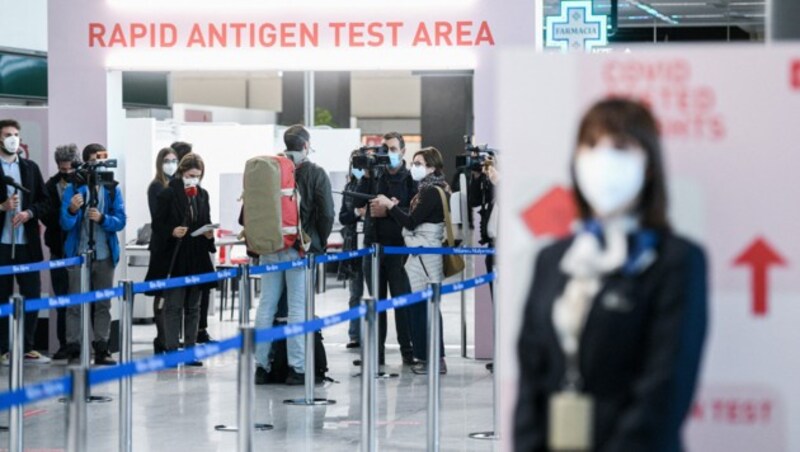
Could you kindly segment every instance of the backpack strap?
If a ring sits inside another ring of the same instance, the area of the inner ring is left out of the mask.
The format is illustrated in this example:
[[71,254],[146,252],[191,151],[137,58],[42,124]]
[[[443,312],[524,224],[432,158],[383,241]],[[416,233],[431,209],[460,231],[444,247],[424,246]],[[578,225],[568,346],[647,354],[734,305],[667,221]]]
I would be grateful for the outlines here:
[[454,238],[454,234],[452,228],[451,218],[445,191],[440,187],[436,186],[435,188],[438,190],[442,203],[443,210],[445,222],[445,226],[448,246],[452,248],[455,242]]

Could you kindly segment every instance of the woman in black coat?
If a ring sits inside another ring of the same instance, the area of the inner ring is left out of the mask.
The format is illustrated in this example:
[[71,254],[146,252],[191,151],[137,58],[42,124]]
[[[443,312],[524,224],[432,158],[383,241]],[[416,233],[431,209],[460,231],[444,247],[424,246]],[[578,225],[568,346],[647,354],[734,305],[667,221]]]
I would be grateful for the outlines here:
[[[199,186],[204,170],[204,163],[198,154],[191,154],[184,157],[180,162],[177,175],[158,196],[158,206],[153,225],[153,248],[155,252],[151,257],[151,263],[148,273],[147,280],[193,275],[213,272],[214,268],[210,254],[216,252],[212,230],[192,238],[191,233],[201,227],[211,223],[208,192]],[[165,291],[164,295],[165,348],[170,351],[178,348],[182,316],[183,318],[185,347],[192,347],[196,341],[200,309],[200,297],[203,286],[192,286]],[[192,365],[202,365],[198,361]]]
[[666,192],[656,120],[644,106],[628,100],[610,99],[593,106],[581,123],[572,168],[574,191],[582,221],[579,233],[545,248],[538,255],[532,287],[528,295],[518,347],[520,375],[514,430],[515,451],[584,450],[611,452],[651,452],[682,451],[681,428],[692,403],[699,371],[707,321],[706,259],[701,247],[671,232],[666,216]]
[[[178,164],[178,156],[174,149],[168,147],[160,150],[157,156],[156,165],[156,175],[149,185],[147,193],[148,197],[148,205],[151,217],[151,231],[155,223],[155,219],[158,208],[158,197],[162,191],[166,190],[170,182],[177,172]],[[154,351],[157,355],[165,350],[165,342],[163,312],[163,298],[157,295],[153,300],[154,319],[157,330],[157,335],[153,342]],[[159,253],[154,250],[154,243],[151,232],[151,239],[148,248],[151,254],[151,263],[155,262],[153,258]]]

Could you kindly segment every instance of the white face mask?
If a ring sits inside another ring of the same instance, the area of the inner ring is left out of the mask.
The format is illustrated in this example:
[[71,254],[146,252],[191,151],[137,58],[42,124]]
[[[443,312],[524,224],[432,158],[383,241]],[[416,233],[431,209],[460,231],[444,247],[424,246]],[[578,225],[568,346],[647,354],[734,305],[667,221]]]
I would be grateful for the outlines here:
[[646,158],[643,153],[609,148],[601,148],[579,153],[575,162],[575,172],[577,184],[588,203],[597,215],[603,217],[617,213],[631,204],[641,192],[645,179]]
[[163,163],[162,168],[163,172],[168,176],[173,176],[176,172],[178,167],[178,163]]
[[3,140],[4,147],[7,154],[12,155],[18,151],[20,142],[20,138],[17,136],[8,136]]
[[425,178],[427,175],[427,171],[426,167],[422,166],[417,166],[415,165],[411,167],[410,172],[413,180],[418,182]]
[[190,177],[188,178],[183,178],[184,186],[185,187],[191,187],[198,186],[200,182],[200,179],[196,177]]

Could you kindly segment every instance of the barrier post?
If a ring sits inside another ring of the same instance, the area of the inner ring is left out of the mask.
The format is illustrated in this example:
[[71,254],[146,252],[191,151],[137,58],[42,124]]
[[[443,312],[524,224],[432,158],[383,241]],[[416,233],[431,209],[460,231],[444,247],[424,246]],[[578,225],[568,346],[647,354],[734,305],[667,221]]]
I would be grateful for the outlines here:
[[372,244],[373,250],[371,258],[371,281],[370,283],[371,295],[376,301],[379,297],[379,280],[380,264],[382,257],[383,252],[381,244]]
[[[91,319],[91,308],[86,302],[79,305],[80,313],[81,341],[80,366],[88,371],[90,368],[91,347],[90,330],[92,324]],[[93,251],[90,249],[82,254],[83,260],[80,270],[80,285],[81,293],[86,293],[92,291],[91,282],[91,272],[93,264]],[[109,397],[101,396],[92,396],[90,388],[86,386],[86,403],[105,403],[113,400]]]
[[[335,400],[331,400],[320,398],[315,399],[314,395],[315,375],[315,361],[314,357],[315,339],[316,332],[310,330],[305,337],[305,346],[304,399],[291,399],[283,401],[286,404],[300,406],[327,405],[335,403]],[[316,259],[314,253],[308,253],[306,257],[305,279],[306,305],[305,321],[308,322],[314,320],[315,310],[315,287]]]
[[[25,333],[24,322],[25,318],[24,299],[20,295],[16,294],[10,298],[13,308],[13,315],[11,320],[10,337],[10,342],[11,348],[10,353],[11,365],[9,377],[10,381],[9,389],[12,391],[20,389],[23,384],[23,377],[24,347]],[[10,408],[9,431],[9,450],[12,452],[23,452],[24,443],[24,406],[14,405]]]
[[432,283],[430,287],[432,294],[428,306],[428,374],[427,441],[427,451],[434,452],[439,451],[439,422],[440,400],[440,350],[441,346],[440,339],[440,324],[439,320],[441,295],[441,283]]
[[[470,209],[468,195],[469,191],[467,188],[469,185],[467,175],[462,172],[459,176],[459,181],[461,189],[461,195],[459,198],[460,203],[461,223],[462,246],[468,247],[472,245],[472,232],[469,226]],[[462,358],[467,358],[467,325],[466,302],[466,295],[463,290],[460,295],[460,299],[461,323],[460,327],[461,339],[461,354]],[[462,272],[461,277],[462,282],[468,277],[467,271],[470,267],[470,256],[465,256],[465,268]]]
[[255,329],[248,325],[241,325],[240,330],[242,342],[239,354],[238,373],[238,404],[237,423],[241,427],[238,432],[238,452],[252,452],[254,439],[253,436],[254,427],[253,422],[254,415],[252,401],[254,397],[254,382],[253,377],[254,367],[253,363],[255,347]]
[[367,308],[366,316],[361,318],[361,357],[362,361],[361,384],[361,452],[373,452],[377,450],[377,437],[376,426],[377,404],[376,386],[374,369],[377,369],[377,356],[374,352],[379,344],[372,339],[377,339],[377,314],[376,307],[377,303],[375,297],[369,297],[361,301]]
[[[214,430],[224,432],[239,432],[239,447],[249,447],[252,451],[252,432],[257,431],[265,431],[274,429],[273,425],[262,423],[253,423],[252,402],[254,395],[254,382],[253,378],[254,370],[253,364],[255,351],[255,331],[250,325],[250,319],[249,315],[252,302],[252,292],[250,282],[250,267],[246,264],[241,264],[239,268],[240,282],[240,323],[239,328],[242,335],[242,347],[240,351],[238,370],[238,389],[239,396],[237,416],[238,420],[238,426],[216,425]],[[246,424],[242,424],[242,410],[246,410],[249,417]],[[249,337],[251,341],[250,350],[246,355],[245,344]],[[242,446],[243,436],[248,439],[249,446]],[[250,409],[242,404],[246,395],[245,405],[250,405]],[[248,426],[240,429],[241,424]],[[245,332],[252,331],[252,333]]]
[[240,327],[245,326],[250,324],[250,314],[252,295],[250,276],[250,267],[246,264],[240,264],[239,268],[240,280],[240,291],[239,289],[240,297]]
[[500,356],[500,342],[498,338],[500,321],[500,315],[497,300],[497,284],[493,284],[493,329],[494,333],[493,354],[493,361],[494,365],[492,374],[493,380],[493,431],[470,433],[469,437],[473,439],[493,440],[500,439],[500,418],[501,414],[498,406],[500,390],[500,379],[498,375],[500,369],[499,364]]
[[[129,280],[121,281],[123,292],[120,307],[119,334],[120,344],[120,364],[126,364],[132,362],[132,326],[134,301],[133,282]],[[132,377],[128,376],[121,379],[119,383],[119,452],[132,452]]]
[[67,452],[85,452],[87,449],[87,410],[86,405],[88,394],[88,369],[81,367],[70,367],[71,383],[71,394],[69,401],[67,424]]
[[[467,358],[467,325],[466,302],[466,291],[460,291],[461,333],[461,358]],[[467,269],[468,271],[471,256],[465,256],[465,266],[461,273],[461,282],[463,283],[467,278]]]

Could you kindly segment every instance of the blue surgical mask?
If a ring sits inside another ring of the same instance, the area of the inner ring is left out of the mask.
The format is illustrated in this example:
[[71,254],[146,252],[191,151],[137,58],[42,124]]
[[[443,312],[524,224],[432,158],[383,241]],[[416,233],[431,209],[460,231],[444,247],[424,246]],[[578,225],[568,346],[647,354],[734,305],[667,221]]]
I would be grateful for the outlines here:
[[402,158],[401,154],[393,152],[389,152],[388,156],[390,160],[390,164],[392,168],[397,168],[401,166],[402,162]]
[[364,177],[365,173],[363,169],[353,168],[351,170],[351,174],[356,180],[360,180]]

